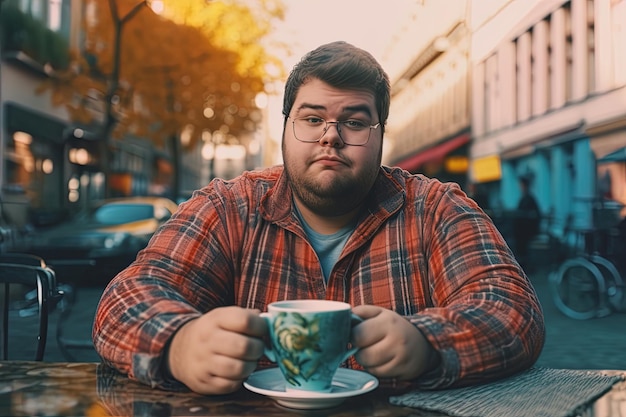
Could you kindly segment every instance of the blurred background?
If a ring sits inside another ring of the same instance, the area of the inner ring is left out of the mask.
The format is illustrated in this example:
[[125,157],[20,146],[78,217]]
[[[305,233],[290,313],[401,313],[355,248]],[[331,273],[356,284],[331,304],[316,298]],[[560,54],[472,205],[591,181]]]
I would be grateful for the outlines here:
[[[194,191],[216,177],[230,179],[245,171],[280,163],[282,87],[287,74],[303,54],[323,43],[342,39],[370,51],[388,71],[392,85],[391,111],[385,134],[383,163],[459,184],[491,216],[528,271],[556,321],[549,331],[564,341],[582,320],[594,319],[593,332],[606,325],[606,338],[576,352],[581,358],[591,351],[618,361],[611,364],[626,369],[626,340],[615,332],[624,334],[626,237],[626,0],[388,0],[379,3],[354,0],[0,0],[0,245],[3,252],[18,251],[39,254],[56,270],[59,281],[79,287],[95,287],[94,299],[117,271],[127,265],[156,229]],[[530,219],[532,233],[519,234],[519,218]],[[536,208],[530,214],[521,202],[530,199]],[[554,358],[563,358],[560,341],[555,345]],[[599,351],[599,346],[612,346],[611,352]],[[580,358],[566,365],[581,366]]]

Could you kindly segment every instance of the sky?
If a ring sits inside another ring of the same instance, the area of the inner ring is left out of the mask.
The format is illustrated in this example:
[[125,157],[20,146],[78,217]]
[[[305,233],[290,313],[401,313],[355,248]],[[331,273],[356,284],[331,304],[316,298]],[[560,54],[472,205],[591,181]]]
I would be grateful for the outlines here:
[[420,0],[385,0],[381,1],[353,0],[285,0],[285,5],[287,9],[285,19],[276,29],[275,36],[282,40],[289,40],[294,55],[286,60],[285,66],[288,70],[297,62],[302,55],[322,44],[338,40],[343,40],[369,51],[380,61],[384,60],[384,51],[401,24],[406,24],[406,18],[417,9]]
[[[385,67],[385,50],[395,35],[399,32],[403,25],[408,25],[412,14],[420,7],[421,0],[284,0],[286,11],[284,20],[276,25],[272,38],[289,44],[292,55],[281,58],[287,72],[308,52],[323,44],[338,40],[343,40],[368,51]],[[270,97],[268,104],[269,134],[272,140],[279,141],[282,130],[282,97]]]

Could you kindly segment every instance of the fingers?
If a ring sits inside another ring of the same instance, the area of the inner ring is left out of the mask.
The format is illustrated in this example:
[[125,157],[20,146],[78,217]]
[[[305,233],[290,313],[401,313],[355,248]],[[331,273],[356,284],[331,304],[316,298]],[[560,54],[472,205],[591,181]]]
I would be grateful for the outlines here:
[[172,339],[168,355],[170,371],[173,376],[194,391],[203,394],[223,394],[232,392],[239,388],[243,380],[253,372],[264,350],[264,342],[260,339],[267,333],[267,325],[256,310],[250,310],[237,307],[225,307],[213,310],[181,327]]
[[360,306],[353,308],[353,312],[365,319],[364,322],[354,327],[352,336],[354,345],[361,349],[355,354],[356,360],[369,372],[380,377],[391,377],[403,379],[411,379],[417,377],[427,369],[434,350],[419,330],[403,317],[392,311],[373,306]]
[[[352,344],[362,349],[378,343],[386,336],[387,332],[384,326],[386,325],[384,316],[386,311],[380,307],[369,305],[362,305],[352,308],[353,313],[360,317],[365,321],[353,327],[352,334]],[[383,317],[379,317],[382,313]]]
[[360,305],[352,308],[353,313],[365,320],[375,317],[383,312],[384,308],[372,305]]
[[237,359],[246,360],[251,360],[256,361],[262,356],[264,349],[264,343],[262,339],[233,331],[224,329],[220,329],[215,332],[206,343],[206,347],[211,353]]
[[222,394],[227,394],[238,390],[243,382],[255,369],[257,364],[256,361],[244,361],[238,360],[224,356],[219,357],[214,357],[212,361],[208,361],[194,365],[196,372],[183,382],[193,391],[198,393],[211,395]]
[[204,316],[208,316],[224,330],[256,337],[263,337],[267,331],[266,321],[259,316],[260,311],[256,310],[245,309],[238,307],[232,306],[228,307],[218,308],[209,312]]
[[227,307],[216,309],[208,313],[199,320],[206,321],[207,343],[213,353],[244,360],[258,360],[263,353],[264,343],[262,339],[267,333],[267,325],[265,320],[259,316],[259,311],[244,309],[237,307]]

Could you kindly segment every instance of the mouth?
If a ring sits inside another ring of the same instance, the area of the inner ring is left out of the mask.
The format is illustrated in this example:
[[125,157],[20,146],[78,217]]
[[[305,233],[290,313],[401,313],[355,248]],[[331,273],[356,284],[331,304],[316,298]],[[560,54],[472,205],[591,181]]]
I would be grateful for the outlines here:
[[313,163],[316,163],[325,166],[332,167],[342,165],[347,165],[344,160],[338,157],[329,155],[324,155],[314,159]]
[[314,164],[316,162],[318,163],[332,165],[336,165],[340,164],[342,165],[346,165],[346,162],[342,159],[337,156],[333,155],[321,155],[323,156],[319,156],[313,160]]

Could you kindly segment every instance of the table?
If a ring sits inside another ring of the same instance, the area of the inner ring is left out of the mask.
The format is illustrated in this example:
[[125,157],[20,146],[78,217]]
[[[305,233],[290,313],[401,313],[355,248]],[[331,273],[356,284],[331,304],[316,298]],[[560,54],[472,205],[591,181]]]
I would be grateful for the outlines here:
[[[282,407],[265,397],[242,389],[234,394],[218,396],[204,396],[192,393],[169,392],[154,389],[131,380],[104,365],[96,363],[73,363],[0,361],[0,416],[31,416],[35,415],[56,416],[250,416],[314,416],[341,417],[364,416],[399,417],[442,416],[436,413],[389,405],[388,396],[400,393],[389,388],[380,387],[369,393],[348,399],[340,406],[330,409],[314,411],[292,410]],[[600,417],[626,417],[626,381],[622,381],[596,401],[584,415]]]

